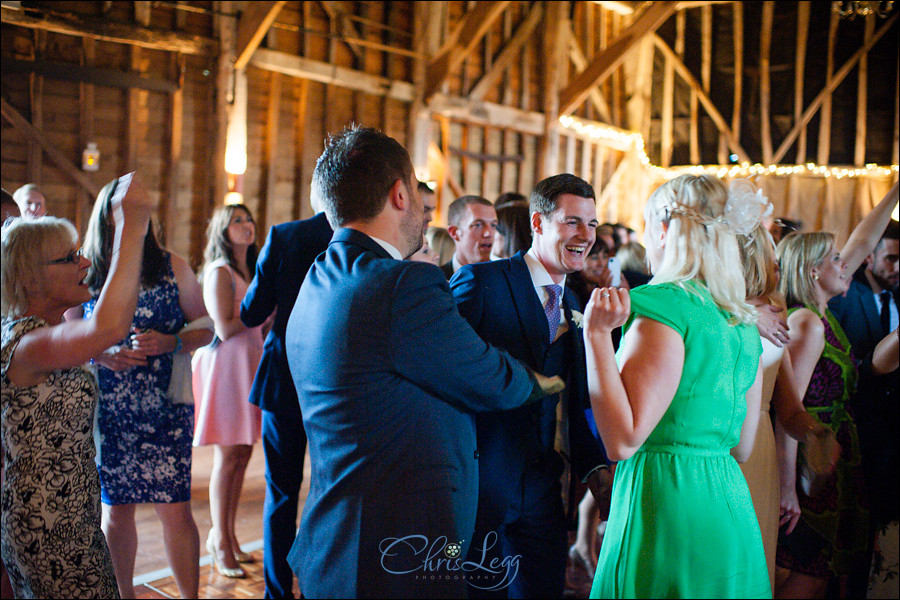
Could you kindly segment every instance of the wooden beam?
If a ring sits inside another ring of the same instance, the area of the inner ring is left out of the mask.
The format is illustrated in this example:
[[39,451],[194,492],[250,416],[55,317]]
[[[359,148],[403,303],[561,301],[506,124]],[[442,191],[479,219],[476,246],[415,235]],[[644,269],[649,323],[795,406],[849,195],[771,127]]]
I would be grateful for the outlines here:
[[260,48],[254,54],[250,61],[251,65],[263,69],[310,80],[398,100],[411,103],[415,97],[415,90],[413,85],[407,82],[372,75],[359,71],[286,53]]
[[[805,76],[805,66],[807,49],[810,12],[810,0],[801,0],[798,4],[797,33],[795,66],[794,119],[798,122],[802,116]],[[806,163],[807,141],[807,132],[805,127],[799,136],[795,164],[802,164]]]
[[633,49],[644,35],[654,32],[676,9],[677,2],[667,1],[654,2],[613,42],[597,55],[585,69],[575,77],[561,93],[559,103],[559,114],[568,114],[584,101],[592,87],[600,85],[621,63],[629,51]]
[[770,76],[770,57],[771,51],[772,29],[774,18],[774,0],[768,0],[763,3],[762,12],[762,21],[760,39],[760,57],[759,61],[760,77],[760,134],[762,150],[763,164],[768,165],[772,164],[772,141],[770,120],[771,112],[770,95],[771,91]]
[[702,89],[700,84],[689,70],[665,41],[653,32],[653,40],[659,50],[667,57],[671,59],[676,71],[697,94],[698,99],[721,132],[725,137],[732,152],[736,153],[741,161],[749,162],[749,156],[736,140],[733,133],[707,94]]
[[[865,162],[866,138],[867,124],[866,126],[867,109],[868,54],[862,56],[859,63],[858,80],[856,126],[856,135],[854,153],[854,165],[861,168]],[[875,22],[874,18],[865,18],[864,35],[864,41],[868,43],[874,31]]]
[[473,87],[468,96],[475,101],[483,99],[488,90],[495,84],[497,80],[519,54],[540,21],[543,13],[541,3],[536,3],[531,8],[525,18],[519,25],[514,33],[494,61],[490,68]]
[[236,58],[234,68],[239,70],[245,67],[260,44],[263,38],[286,3],[286,0],[264,2],[258,1],[246,3],[247,8],[240,16],[237,26],[236,47],[235,54]]
[[[44,79],[40,74],[31,73],[29,77],[29,94],[32,124],[38,130],[43,130],[43,89]],[[40,146],[34,140],[29,140],[27,151],[28,155],[27,162],[28,179],[30,183],[42,184],[42,154]],[[43,56],[46,44],[46,31],[34,31],[35,42],[34,49],[36,57]]]
[[545,116],[544,131],[538,139],[537,176],[541,179],[559,173],[560,135],[558,122],[560,90],[565,83],[565,55],[566,45],[564,37],[569,28],[568,22],[569,2],[549,2],[545,15],[545,25],[541,39],[541,64],[539,84],[541,92],[542,111]]
[[[182,183],[181,178],[184,110],[184,97],[183,84],[170,94],[169,103],[170,119],[168,137],[167,171],[165,175],[167,182],[167,192],[160,200],[159,211],[165,221],[163,230],[164,238],[167,247],[172,247],[175,242],[175,224],[178,218],[178,198]],[[172,67],[176,77],[183,78],[185,69],[185,56],[179,53],[171,55]]]
[[[135,88],[158,92],[173,93],[178,87],[177,82],[170,81],[163,79],[146,77],[136,71],[125,71],[81,65],[40,60],[32,61],[9,59],[3,59],[0,66],[4,72],[32,73],[58,80],[108,87],[116,87],[126,89]],[[85,40],[96,41],[86,36]]]
[[51,142],[46,137],[41,131],[35,128],[13,107],[4,98],[0,98],[0,112],[5,119],[27,139],[39,144],[43,151],[61,170],[72,178],[87,191],[91,196],[96,197],[101,188],[89,178],[70,160]]
[[425,97],[426,101],[434,95],[453,70],[460,65],[471,52],[478,42],[510,3],[509,1],[482,1],[477,3],[474,9],[467,13],[451,35],[448,41],[430,63],[428,72]]
[[891,28],[898,18],[898,14],[894,13],[887,19],[873,36],[861,48],[857,50],[838,72],[830,78],[825,86],[807,108],[801,119],[788,134],[773,157],[773,164],[777,164],[782,159],[801,131],[805,127],[822,104],[825,99],[844,79],[864,55],[868,53],[871,49]]
[[4,7],[0,11],[0,22],[17,26],[94,39],[138,46],[151,49],[178,52],[192,55],[213,56],[218,53],[218,43],[214,40],[200,36],[163,29],[136,26],[100,18],[90,18],[55,15],[33,16],[36,11],[27,11],[15,10]]
[[257,211],[259,222],[263,224],[264,230],[268,230],[269,210],[273,205],[277,183],[277,176],[278,170],[276,166],[279,143],[278,137],[281,107],[282,83],[282,74],[273,71],[270,79],[268,103],[266,117],[265,152],[265,189],[259,200]]
[[[94,119],[95,89],[93,85],[88,83],[80,83],[79,88],[79,129],[81,146],[86,147],[89,142],[94,141]],[[90,210],[93,204],[94,198],[90,197],[85,190],[78,188],[76,195],[77,200],[75,214],[75,223],[77,231],[84,231],[84,218],[86,211]],[[96,56],[96,41],[90,38],[82,38],[82,64],[87,67],[94,63]]]
[[[588,61],[582,49],[578,39],[570,27],[569,32],[569,58],[572,63],[579,72],[583,71],[588,65]],[[598,86],[592,86],[590,89],[589,98],[598,112],[602,120],[608,123],[612,122],[611,112],[607,103],[600,91]]]

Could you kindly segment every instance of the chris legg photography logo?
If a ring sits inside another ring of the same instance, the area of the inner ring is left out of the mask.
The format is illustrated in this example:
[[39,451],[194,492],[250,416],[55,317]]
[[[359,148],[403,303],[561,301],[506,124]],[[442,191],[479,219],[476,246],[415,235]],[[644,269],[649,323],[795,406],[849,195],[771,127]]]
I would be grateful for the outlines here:
[[470,586],[485,590],[499,590],[508,587],[517,576],[521,555],[488,558],[488,553],[497,543],[497,532],[490,532],[485,536],[482,546],[471,556],[479,560],[466,560],[462,553],[465,540],[451,540],[444,536],[440,536],[433,541],[423,535],[413,535],[397,538],[385,538],[379,546],[382,567],[386,572],[397,575],[414,575],[416,579],[445,580],[463,580]]

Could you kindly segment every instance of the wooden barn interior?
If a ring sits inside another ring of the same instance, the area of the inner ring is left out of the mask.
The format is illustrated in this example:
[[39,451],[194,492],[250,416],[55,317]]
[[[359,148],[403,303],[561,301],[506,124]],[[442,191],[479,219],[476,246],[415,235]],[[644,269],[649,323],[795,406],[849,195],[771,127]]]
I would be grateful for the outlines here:
[[[261,238],[272,224],[310,216],[310,177],[326,136],[353,122],[381,129],[408,147],[419,178],[438,190],[437,224],[444,224],[446,204],[462,194],[479,194],[492,200],[505,191],[527,192],[542,177],[563,171],[578,174],[596,187],[599,221],[623,222],[641,231],[643,201],[657,184],[689,167],[756,180],[774,202],[776,215],[803,221],[804,227],[845,234],[898,177],[898,13],[889,2],[459,2],[200,2],[2,2],[2,186],[10,192],[30,181],[45,191],[51,213],[71,219],[83,233],[96,191],[115,176],[138,168],[161,201],[157,220],[165,245],[199,267],[207,219],[228,193],[237,191],[260,223]],[[871,5],[881,14],[846,14],[855,5]],[[93,168],[83,162],[94,147],[100,154]]]
[[10,192],[27,183],[36,183],[47,198],[49,214],[69,218],[83,235],[97,192],[108,180],[138,169],[160,202],[156,221],[163,245],[200,267],[209,215],[226,200],[244,202],[256,217],[260,242],[273,224],[312,216],[309,181],[326,137],[353,122],[378,128],[407,146],[418,177],[437,190],[436,225],[446,225],[446,206],[461,194],[478,194],[493,201],[505,191],[527,194],[539,179],[561,172],[572,172],[594,185],[599,222],[622,222],[642,232],[644,201],[659,183],[686,171],[754,179],[774,203],[776,216],[802,221],[804,230],[831,230],[841,242],[898,178],[900,123],[900,65],[898,59],[898,11],[893,2],[571,1],[2,1],[2,58],[2,187]]

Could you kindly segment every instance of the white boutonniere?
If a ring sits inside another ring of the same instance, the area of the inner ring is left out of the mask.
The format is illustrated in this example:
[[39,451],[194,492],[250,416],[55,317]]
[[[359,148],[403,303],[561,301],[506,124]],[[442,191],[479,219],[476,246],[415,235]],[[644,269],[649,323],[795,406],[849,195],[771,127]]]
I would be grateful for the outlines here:
[[575,327],[581,329],[583,328],[583,321],[584,317],[582,313],[577,311],[572,310],[572,321]]

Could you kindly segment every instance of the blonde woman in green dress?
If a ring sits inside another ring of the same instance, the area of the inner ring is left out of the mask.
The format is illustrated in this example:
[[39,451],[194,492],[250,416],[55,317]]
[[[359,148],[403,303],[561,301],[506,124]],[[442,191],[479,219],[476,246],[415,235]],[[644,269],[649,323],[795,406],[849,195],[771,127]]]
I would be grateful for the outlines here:
[[[667,182],[652,194],[645,210],[645,244],[654,279],[630,292],[609,287],[595,290],[585,312],[584,333],[592,409],[609,457],[618,461],[613,487],[611,511],[591,593],[591,598],[770,598],[771,589],[759,527],[746,482],[736,461],[745,461],[752,449],[760,414],[760,338],[755,325],[757,311],[747,304],[736,233],[749,232],[759,219],[748,203],[730,202],[724,186],[716,177],[684,175]],[[623,325],[623,337],[617,356],[614,352],[610,331]]]

